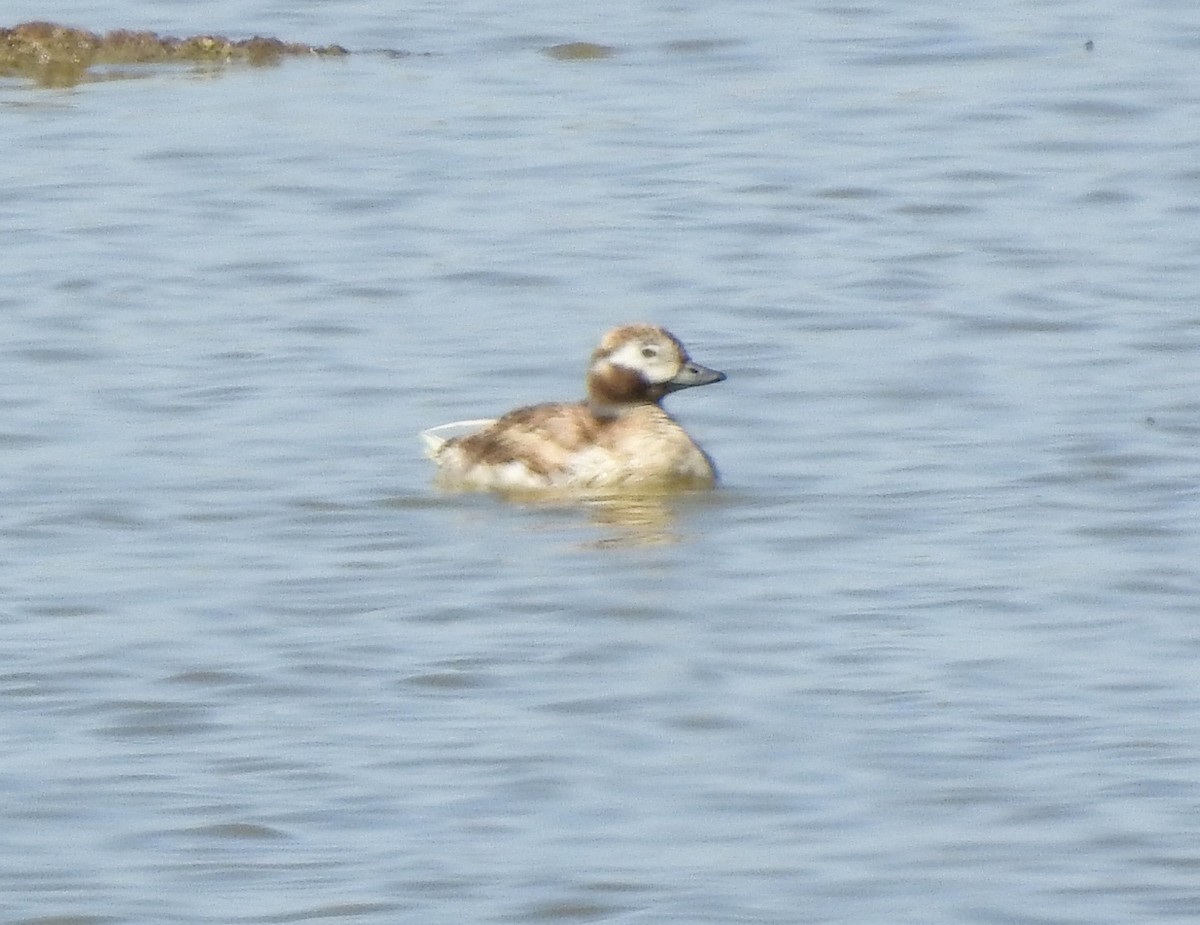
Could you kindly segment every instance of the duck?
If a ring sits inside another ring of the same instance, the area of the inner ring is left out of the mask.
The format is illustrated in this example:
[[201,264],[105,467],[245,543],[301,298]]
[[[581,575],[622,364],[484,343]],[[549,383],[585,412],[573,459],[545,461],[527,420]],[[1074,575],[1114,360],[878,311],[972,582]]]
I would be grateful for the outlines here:
[[663,327],[638,322],[609,329],[593,352],[586,373],[586,396],[582,401],[544,403],[515,409],[496,419],[464,421],[432,428],[421,433],[427,456],[436,464],[439,486],[453,490],[514,492],[700,489],[714,487],[718,475],[713,461],[660,404],[672,392],[724,381],[726,374],[693,361],[681,341]]

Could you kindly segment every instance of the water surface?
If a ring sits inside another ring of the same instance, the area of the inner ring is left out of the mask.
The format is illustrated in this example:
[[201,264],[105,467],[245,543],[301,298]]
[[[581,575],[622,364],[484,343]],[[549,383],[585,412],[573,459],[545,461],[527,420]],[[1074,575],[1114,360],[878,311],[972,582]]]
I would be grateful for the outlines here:
[[[1194,13],[1171,4],[834,4],[617,4],[586,13],[554,3],[381,6],[146,2],[121,9],[72,2],[53,16],[81,27],[224,33],[410,52],[228,71],[174,67],[63,90],[1,81],[0,442],[4,450],[0,635],[0,917],[7,923],[562,922],[1111,924],[1192,921],[1200,912],[1197,494],[1200,123]],[[722,489],[645,508],[514,504],[437,493],[415,435],[424,427],[580,393],[585,358],[607,326],[642,319],[666,325],[730,380],[668,401],[722,468]],[[544,49],[575,40],[612,46],[610,58],[560,61]]]

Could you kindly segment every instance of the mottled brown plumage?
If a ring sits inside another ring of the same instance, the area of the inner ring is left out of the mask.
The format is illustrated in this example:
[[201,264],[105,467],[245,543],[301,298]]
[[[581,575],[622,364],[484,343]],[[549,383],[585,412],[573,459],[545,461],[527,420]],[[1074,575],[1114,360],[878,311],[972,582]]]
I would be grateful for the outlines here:
[[725,375],[692,362],[680,342],[664,329],[648,325],[627,325],[608,332],[592,355],[587,378],[587,399],[583,402],[542,404],[514,410],[474,433],[445,440],[428,431],[424,436],[439,470],[439,482],[448,487],[466,489],[608,489],[647,486],[709,486],[715,483],[715,470],[709,457],[696,445],[679,424],[658,405],[672,391],[723,380]]

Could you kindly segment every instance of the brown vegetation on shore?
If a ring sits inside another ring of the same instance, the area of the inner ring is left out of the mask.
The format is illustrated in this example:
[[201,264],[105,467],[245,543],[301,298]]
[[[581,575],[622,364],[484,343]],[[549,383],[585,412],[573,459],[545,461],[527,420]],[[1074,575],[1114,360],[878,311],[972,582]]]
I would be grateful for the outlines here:
[[102,34],[49,22],[28,22],[9,28],[0,28],[0,76],[26,77],[46,86],[70,86],[89,79],[89,69],[95,66],[124,65],[170,62],[214,63],[242,63],[258,66],[274,64],[287,57],[308,56],[334,57],[349,54],[346,49],[336,45],[316,46],[257,36],[242,40],[233,40],[217,35],[200,35],[177,38],[146,31],[115,30]]

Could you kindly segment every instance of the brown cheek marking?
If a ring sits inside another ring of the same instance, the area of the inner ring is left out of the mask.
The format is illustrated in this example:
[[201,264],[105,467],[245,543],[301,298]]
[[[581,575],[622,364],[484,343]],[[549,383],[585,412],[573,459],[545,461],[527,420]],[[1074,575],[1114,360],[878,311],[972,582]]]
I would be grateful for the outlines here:
[[647,393],[647,389],[640,375],[634,371],[614,366],[608,366],[603,374],[590,377],[589,384],[590,397],[603,404],[616,405],[645,400]]

